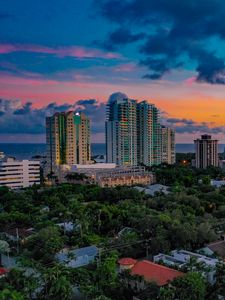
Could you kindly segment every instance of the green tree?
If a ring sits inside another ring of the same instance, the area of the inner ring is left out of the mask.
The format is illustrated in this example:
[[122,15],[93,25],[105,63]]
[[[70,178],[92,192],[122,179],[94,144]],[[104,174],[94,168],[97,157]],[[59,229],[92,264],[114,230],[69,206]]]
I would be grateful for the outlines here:
[[161,287],[159,293],[159,299],[162,300],[173,300],[175,296],[175,289],[172,287]]
[[55,300],[59,300],[63,299],[68,300],[72,298],[72,287],[70,279],[70,274],[69,269],[66,268],[58,264],[50,268],[46,268],[42,269],[41,273],[43,282],[44,282],[44,287],[40,295],[40,298],[43,299]]
[[109,298],[103,295],[99,296],[93,299],[96,300],[111,300],[111,298]]
[[118,275],[116,268],[117,264],[118,257],[118,253],[115,251],[113,251],[107,255],[103,260],[104,261],[100,262],[97,268],[96,272],[101,275],[101,284],[100,284],[103,289],[105,288],[114,287],[116,284],[116,282]]
[[16,269],[11,269],[7,276],[3,278],[2,282],[2,287],[8,288],[9,290],[13,290],[20,291],[21,295],[22,295],[27,299],[32,299],[32,296],[35,290],[39,285],[38,278],[31,271],[28,276],[25,271],[22,269],[18,269],[14,268]]
[[202,183],[205,185],[210,185],[211,179],[209,175],[204,175],[206,176],[202,176]]
[[212,294],[213,295],[212,300],[214,297],[214,299],[219,295],[223,295],[221,296],[225,297],[225,267],[224,263],[220,263],[217,265],[216,276],[216,282],[215,287]]
[[2,264],[2,254],[7,254],[5,253],[9,254],[10,250],[9,244],[5,241],[4,240],[0,240],[0,267]]
[[22,294],[14,290],[4,289],[1,291],[0,292],[0,300],[25,300],[25,299]]
[[50,226],[42,229],[28,240],[26,247],[27,247],[29,251],[32,258],[43,261],[44,262],[48,262],[52,260],[57,252],[58,251],[62,248],[64,244],[64,240],[60,233],[59,228],[57,227]]
[[206,289],[206,284],[201,274],[193,272],[189,272],[183,276],[176,278],[172,283],[176,290],[176,297],[180,300],[203,300],[205,299]]

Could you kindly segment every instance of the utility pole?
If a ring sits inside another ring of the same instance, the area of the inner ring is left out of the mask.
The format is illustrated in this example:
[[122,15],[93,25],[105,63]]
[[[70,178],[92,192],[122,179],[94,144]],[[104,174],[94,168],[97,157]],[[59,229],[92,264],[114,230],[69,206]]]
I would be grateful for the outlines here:
[[102,248],[98,248],[99,251],[98,252],[99,256],[98,261],[98,266],[102,265],[101,264],[101,256]]
[[147,241],[146,239],[146,258],[148,258],[149,254],[149,243],[151,240],[152,239],[148,239]]
[[17,255],[19,252],[19,234],[18,227],[16,227],[16,234],[17,248]]

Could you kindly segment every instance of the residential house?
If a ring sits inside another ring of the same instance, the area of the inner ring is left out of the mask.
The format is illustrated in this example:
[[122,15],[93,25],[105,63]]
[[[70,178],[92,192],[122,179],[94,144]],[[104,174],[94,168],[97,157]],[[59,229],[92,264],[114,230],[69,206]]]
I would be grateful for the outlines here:
[[213,255],[217,256],[223,259],[224,261],[225,257],[225,237],[224,235],[222,240],[218,240],[211,243],[207,245],[203,248],[198,251],[205,254],[211,256]]
[[[120,272],[124,272],[126,270],[130,270],[130,275],[133,276],[134,280],[132,280],[128,283],[133,287],[134,287],[139,291],[144,289],[146,285],[146,282],[155,282],[159,287],[164,286],[168,284],[176,278],[184,275],[184,273],[170,268],[165,266],[160,265],[147,260],[138,261],[134,259],[130,258],[123,258],[118,261],[118,262],[120,266]],[[138,280],[136,278],[136,276],[141,276],[139,277],[144,279]]]
[[184,250],[173,250],[170,255],[166,255],[161,253],[153,257],[154,262],[161,262],[165,264],[166,265],[172,266],[176,266],[177,268],[181,269],[191,263],[191,260],[194,260],[199,266],[200,267],[201,265],[201,270],[197,270],[195,271],[200,271],[205,278],[206,278],[209,283],[214,284],[216,279],[215,280],[216,266],[219,261],[218,260],[218,259],[205,256],[198,253],[196,253]]
[[19,242],[17,241],[23,242],[34,233],[34,229],[32,228],[4,228],[0,233],[0,235],[4,237],[8,240],[12,242]]
[[6,276],[9,271],[6,269],[2,267],[0,267],[0,279]]
[[78,268],[82,266],[85,266],[93,262],[96,258],[98,254],[98,248],[94,245],[87,247],[69,250],[70,249],[64,249],[57,254],[56,253],[56,258],[59,262],[64,264],[69,267],[74,268]]
[[152,197],[160,193],[165,195],[169,194],[169,187],[161,184],[153,184],[151,185],[150,185],[146,187],[140,187],[136,186],[135,188],[139,191],[142,192],[142,191],[146,194],[152,196]]
[[73,232],[74,229],[77,228],[78,225],[74,225],[73,222],[64,222],[60,223],[55,224],[60,227],[65,233],[69,233]]

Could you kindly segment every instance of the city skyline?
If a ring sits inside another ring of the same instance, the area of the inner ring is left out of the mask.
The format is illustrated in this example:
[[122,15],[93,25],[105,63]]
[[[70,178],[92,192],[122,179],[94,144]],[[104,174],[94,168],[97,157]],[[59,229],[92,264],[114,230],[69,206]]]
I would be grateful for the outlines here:
[[135,99],[130,99],[126,94],[119,93],[115,93],[110,96],[107,104],[106,121],[106,159],[107,163],[115,163],[118,165],[147,165],[145,166],[159,165],[163,162],[170,164],[175,164],[175,132],[171,128],[160,125],[159,112],[157,107],[144,101],[138,103]]
[[104,126],[105,106],[111,94],[119,91],[140,102],[146,100],[159,108],[163,119],[167,120],[168,125],[176,129],[177,143],[189,143],[202,134],[210,134],[221,142],[225,142],[225,130],[224,71],[225,27],[223,23],[225,11],[225,3],[220,0],[176,1],[136,0],[119,2],[115,0],[104,0],[68,1],[56,0],[53,5],[51,0],[34,2],[26,0],[20,1],[12,0],[1,4],[0,17],[1,32],[0,38],[0,142],[45,142],[45,117],[58,111],[79,109],[91,118],[93,131],[93,141],[104,142]]

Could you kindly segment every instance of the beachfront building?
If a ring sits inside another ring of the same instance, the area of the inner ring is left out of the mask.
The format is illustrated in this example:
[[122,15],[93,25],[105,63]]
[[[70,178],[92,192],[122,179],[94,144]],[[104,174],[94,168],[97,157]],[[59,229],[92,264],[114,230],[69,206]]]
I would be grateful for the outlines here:
[[57,166],[66,164],[70,165],[75,164],[85,164],[89,163],[91,159],[90,140],[90,122],[86,115],[82,113],[76,113],[71,111],[67,112],[56,113],[52,116],[46,118],[46,132],[47,154],[47,173],[54,172]]
[[0,186],[6,186],[13,189],[23,188],[31,186],[35,184],[40,184],[40,162],[38,161],[24,160],[20,161],[13,158],[7,158],[0,160]]
[[157,108],[153,104],[149,104],[147,101],[143,101],[137,104],[137,133],[138,131],[137,143],[138,163],[143,164],[147,166],[157,165],[161,164],[162,160],[162,142],[161,127],[159,123],[159,113]]
[[217,167],[218,165],[218,140],[213,140],[210,135],[205,134],[201,136],[201,139],[198,139],[194,140],[195,146],[195,167],[204,169],[210,166],[213,166]]
[[129,99],[125,94],[118,93],[110,95],[107,106],[106,121],[106,145],[107,163],[115,163],[118,165],[137,165],[137,103],[135,100]]
[[172,165],[175,161],[175,135],[174,131],[162,126],[159,121],[159,111],[153,104],[149,104],[146,100],[139,103],[135,100],[129,99],[127,95],[120,93],[115,93],[110,96],[107,106],[106,123],[106,150],[107,162],[125,166],[135,166],[139,164],[147,166],[158,165],[164,162]]
[[164,163],[171,164],[175,164],[176,157],[175,156],[175,131],[171,128],[165,126],[161,126],[161,130],[162,146],[162,162]]

